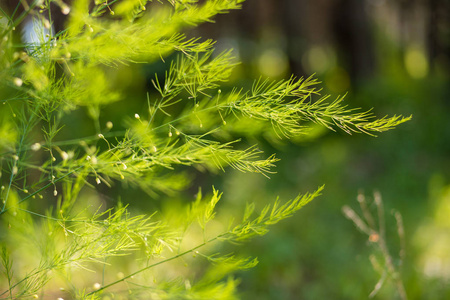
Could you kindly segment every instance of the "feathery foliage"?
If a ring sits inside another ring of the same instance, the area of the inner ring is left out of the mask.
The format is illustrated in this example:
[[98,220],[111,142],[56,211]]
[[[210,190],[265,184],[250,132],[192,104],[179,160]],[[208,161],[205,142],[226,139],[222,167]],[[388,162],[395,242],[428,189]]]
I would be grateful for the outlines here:
[[[255,204],[248,204],[241,220],[224,221],[227,217],[215,209],[223,194],[213,188],[209,197],[199,192],[195,201],[185,204],[175,213],[163,210],[137,213],[116,198],[103,201],[106,187],[124,186],[142,190],[151,196],[164,195],[166,201],[183,198],[180,192],[193,183],[188,175],[192,168],[220,173],[230,167],[240,171],[270,175],[277,160],[276,155],[265,154],[255,145],[242,146],[246,133],[239,129],[241,123],[252,124],[252,134],[260,135],[270,130],[283,139],[307,133],[313,122],[332,130],[373,135],[393,128],[409,119],[400,116],[377,118],[369,112],[348,108],[341,98],[327,103],[328,96],[315,100],[317,80],[292,78],[279,81],[257,80],[250,91],[238,87],[222,92],[221,87],[229,78],[236,63],[231,51],[215,54],[212,41],[186,37],[181,30],[212,20],[215,15],[239,8],[243,0],[171,0],[165,1],[129,0],[75,0],[69,5],[60,0],[35,0],[30,2],[18,1],[12,12],[0,9],[0,182],[0,228],[1,260],[0,299],[58,296],[85,299],[97,299],[109,293],[135,298],[160,299],[236,299],[238,280],[231,276],[235,271],[255,267],[257,260],[218,252],[223,242],[240,243],[267,232],[269,227],[290,216],[320,194],[322,188],[284,203],[277,200],[254,216]],[[154,75],[148,94],[140,96],[149,110],[131,115],[115,114],[119,122],[102,124],[105,109],[127,100],[126,89],[114,83],[113,78],[120,68],[130,68],[138,63],[159,61],[169,66],[164,76]],[[33,30],[39,41],[18,43],[17,28],[31,20],[35,25]],[[52,9],[57,6],[65,17],[65,28],[57,31],[53,28]],[[79,138],[80,115],[87,115],[93,124],[87,135]],[[189,269],[180,269],[180,262],[188,265]],[[209,264],[206,271],[195,266]],[[134,199],[124,199],[131,207]]]

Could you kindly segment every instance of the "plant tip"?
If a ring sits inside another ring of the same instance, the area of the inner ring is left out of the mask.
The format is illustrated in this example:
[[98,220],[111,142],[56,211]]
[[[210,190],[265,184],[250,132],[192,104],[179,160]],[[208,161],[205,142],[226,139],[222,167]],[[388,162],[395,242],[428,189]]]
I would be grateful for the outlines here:
[[63,5],[61,9],[61,11],[64,15],[68,15],[70,13],[70,9],[67,5]]
[[50,29],[51,25],[49,21],[50,20],[48,20],[44,18],[43,22],[44,26],[46,29]]
[[375,242],[375,243],[379,241],[379,235],[376,233],[372,233],[369,237],[369,241],[371,242]]
[[36,151],[37,151],[41,148],[41,144],[39,143],[35,143],[31,146],[31,150]]
[[13,80],[14,85],[16,85],[18,87],[22,86],[23,82],[21,78],[15,77]]
[[68,153],[64,151],[62,153],[61,151],[61,156],[64,162],[65,161],[69,158],[69,157]]

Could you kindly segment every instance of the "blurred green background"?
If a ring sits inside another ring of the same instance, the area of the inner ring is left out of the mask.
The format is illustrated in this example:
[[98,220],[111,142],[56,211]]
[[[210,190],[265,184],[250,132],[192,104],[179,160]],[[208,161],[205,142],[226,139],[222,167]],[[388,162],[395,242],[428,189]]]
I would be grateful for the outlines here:
[[[292,218],[274,227],[269,234],[238,250],[241,254],[258,256],[260,263],[256,268],[241,274],[243,299],[366,299],[381,276],[371,265],[368,257],[373,254],[383,261],[372,244],[341,212],[342,205],[349,205],[358,211],[357,195],[360,190],[370,200],[375,189],[381,193],[385,206],[388,246],[397,266],[400,245],[392,209],[399,211],[403,215],[406,243],[406,257],[401,268],[401,276],[410,299],[450,299],[450,121],[450,94],[449,73],[450,67],[449,2],[438,0],[423,1],[343,0],[248,0],[242,10],[219,16],[214,24],[205,24],[193,31],[192,35],[217,39],[217,49],[233,48],[242,64],[236,70],[231,85],[249,85],[260,76],[280,79],[291,75],[307,77],[313,74],[321,81],[322,95],[331,94],[331,99],[344,94],[350,107],[373,108],[377,116],[398,114],[413,115],[413,120],[394,130],[375,137],[313,130],[313,138],[295,139],[286,144],[263,143],[267,153],[277,153],[281,161],[271,179],[237,172],[227,173],[221,187],[225,192],[223,205],[231,209],[242,208],[246,201],[256,201],[260,206],[279,195],[284,199],[290,199],[299,192],[311,191],[321,184],[327,185],[323,195]],[[394,299],[398,297],[392,282],[387,280],[374,299]]]

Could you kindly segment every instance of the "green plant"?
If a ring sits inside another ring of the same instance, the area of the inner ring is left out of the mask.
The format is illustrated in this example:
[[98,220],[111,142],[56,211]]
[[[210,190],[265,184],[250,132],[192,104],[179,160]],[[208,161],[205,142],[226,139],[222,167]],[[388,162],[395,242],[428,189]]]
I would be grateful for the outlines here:
[[[37,0],[30,3],[19,1],[11,13],[1,10],[0,35],[1,120],[0,125],[1,180],[0,209],[2,278],[0,285],[0,298],[61,297],[88,299],[122,295],[129,298],[175,299],[235,299],[238,280],[232,277],[233,272],[255,266],[258,260],[220,253],[218,246],[226,242],[241,243],[254,236],[265,234],[270,226],[290,216],[320,194],[322,188],[284,203],[277,201],[254,214],[255,205],[249,203],[238,222],[227,215],[216,214],[215,207],[223,194],[213,188],[209,196],[203,197],[200,189],[195,200],[188,203],[176,201],[193,181],[189,177],[192,167],[210,172],[224,171],[227,167],[268,176],[277,160],[273,154],[264,159],[257,145],[247,145],[245,137],[270,134],[281,139],[307,133],[313,122],[329,129],[372,134],[388,130],[410,119],[398,116],[376,119],[371,113],[347,108],[341,98],[327,103],[328,96],[312,100],[318,93],[314,87],[317,83],[314,79],[257,80],[249,92],[239,88],[221,90],[236,64],[231,51],[215,54],[212,40],[190,39],[181,33],[182,29],[210,21],[215,15],[239,8],[243,0],[173,0],[151,3],[145,0],[75,0],[70,6],[59,0]],[[113,80],[122,70],[135,68],[138,63],[148,63],[161,60],[168,66],[165,76],[154,75],[149,93],[137,96],[148,106],[144,113],[122,114],[120,101],[136,96]],[[132,211],[134,199],[124,199],[130,206],[122,205],[122,200],[107,192],[105,186],[114,189],[118,187],[145,191],[149,196],[162,195],[163,201],[172,201],[171,209],[154,209],[145,213]],[[34,18],[39,42],[23,45],[17,42],[16,29],[27,18]],[[67,18],[64,29],[53,33],[51,6],[57,6]],[[92,128],[82,129],[85,115],[91,119]],[[114,114],[103,110],[117,106]],[[204,262],[209,262],[207,268],[198,267]]]

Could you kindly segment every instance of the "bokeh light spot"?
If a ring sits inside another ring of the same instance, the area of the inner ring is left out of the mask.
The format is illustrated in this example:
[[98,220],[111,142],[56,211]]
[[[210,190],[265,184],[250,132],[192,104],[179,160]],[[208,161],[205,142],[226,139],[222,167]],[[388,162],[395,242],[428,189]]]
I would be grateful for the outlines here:
[[412,78],[419,79],[426,77],[428,73],[429,67],[427,59],[424,52],[417,48],[409,48],[406,52],[404,58],[405,67],[408,73]]
[[332,63],[330,55],[326,52],[324,48],[319,46],[315,46],[310,48],[310,50],[306,52],[303,58],[303,63],[308,71],[310,73],[323,74],[331,67]]
[[258,59],[258,68],[261,73],[266,76],[271,77],[280,77],[286,74],[289,68],[287,55],[281,49],[273,48],[268,48],[262,52]]

